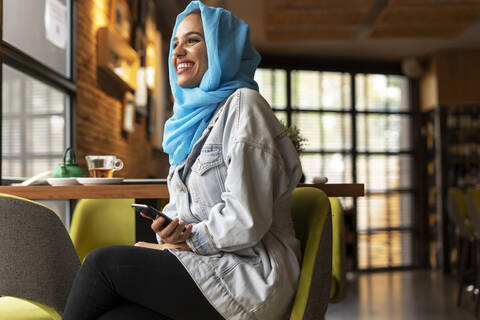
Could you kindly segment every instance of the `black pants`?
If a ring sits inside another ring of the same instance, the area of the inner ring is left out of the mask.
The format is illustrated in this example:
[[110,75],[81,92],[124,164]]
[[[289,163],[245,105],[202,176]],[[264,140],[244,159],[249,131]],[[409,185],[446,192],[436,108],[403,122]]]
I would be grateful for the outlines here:
[[219,313],[211,306],[183,266],[171,252],[131,246],[113,246],[96,249],[87,256],[78,273],[72,287],[63,316],[63,320],[112,319],[118,320],[127,319],[171,319],[223,319]]

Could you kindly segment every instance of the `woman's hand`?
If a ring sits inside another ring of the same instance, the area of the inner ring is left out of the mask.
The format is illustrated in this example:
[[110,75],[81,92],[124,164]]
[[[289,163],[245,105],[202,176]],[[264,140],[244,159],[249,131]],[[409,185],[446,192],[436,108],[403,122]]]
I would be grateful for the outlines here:
[[151,228],[155,233],[159,235],[160,239],[165,243],[178,244],[186,242],[191,233],[193,227],[192,223],[185,227],[185,222],[181,221],[177,218],[173,219],[170,225],[164,226],[165,218],[158,216],[151,224]]
[[161,244],[144,242],[137,242],[134,246],[140,247],[151,248],[149,249],[164,250],[169,248],[172,249],[177,249],[187,251],[192,251],[189,246],[185,242],[176,244],[165,243]]

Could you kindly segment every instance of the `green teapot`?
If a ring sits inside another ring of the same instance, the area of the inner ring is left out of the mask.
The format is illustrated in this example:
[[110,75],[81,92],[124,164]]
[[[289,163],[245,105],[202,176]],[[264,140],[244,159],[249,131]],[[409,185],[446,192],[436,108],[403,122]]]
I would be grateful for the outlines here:
[[[54,170],[52,174],[53,178],[59,178],[80,177],[84,177],[85,173],[83,169],[76,163],[76,158],[74,150],[70,146],[65,150],[63,160],[63,164],[61,164],[56,168]],[[70,150],[70,157],[66,156]]]

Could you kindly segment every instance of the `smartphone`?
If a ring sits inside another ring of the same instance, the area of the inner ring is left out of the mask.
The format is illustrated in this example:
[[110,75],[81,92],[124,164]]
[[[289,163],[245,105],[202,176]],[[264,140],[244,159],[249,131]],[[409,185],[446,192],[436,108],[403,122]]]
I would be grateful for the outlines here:
[[131,205],[137,212],[141,213],[140,212],[148,216],[154,220],[156,219],[157,215],[163,217],[165,220],[164,224],[165,226],[169,224],[172,220],[172,219],[157,209],[151,206],[143,204],[133,204]]

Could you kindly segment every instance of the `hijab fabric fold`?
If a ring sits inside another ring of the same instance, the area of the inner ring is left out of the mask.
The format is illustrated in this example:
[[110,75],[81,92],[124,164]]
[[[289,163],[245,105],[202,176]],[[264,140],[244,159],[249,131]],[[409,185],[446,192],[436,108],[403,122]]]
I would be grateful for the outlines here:
[[250,41],[248,25],[240,19],[234,16],[228,11],[221,8],[208,7],[199,1],[192,1],[183,12],[177,16],[170,43],[169,59],[173,55],[173,41],[179,23],[192,11],[199,9],[203,26],[208,58],[208,67],[198,87],[192,88],[182,88],[177,83],[177,77],[175,68],[169,60],[169,77],[171,89],[175,99],[173,116],[166,121],[163,142],[163,150],[169,154],[170,165],[177,165],[183,162],[192,149],[193,146],[202,134],[219,104],[239,88],[247,87],[258,91],[258,85],[253,79],[255,71],[260,61],[260,56]]

